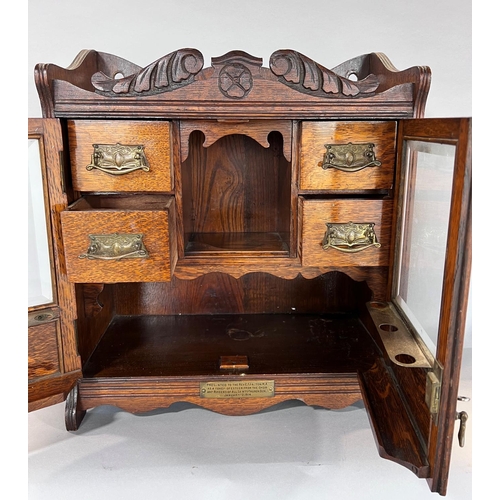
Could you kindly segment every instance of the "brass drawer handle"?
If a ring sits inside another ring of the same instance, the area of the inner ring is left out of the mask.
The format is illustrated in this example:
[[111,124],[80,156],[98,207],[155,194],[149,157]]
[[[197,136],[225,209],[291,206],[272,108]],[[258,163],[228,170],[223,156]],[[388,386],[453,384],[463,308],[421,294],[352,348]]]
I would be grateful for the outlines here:
[[376,159],[373,149],[374,143],[354,144],[350,143],[346,144],[325,144],[326,152],[325,151],[323,162],[318,164],[324,169],[334,168],[346,172],[355,172],[370,167],[380,166],[381,162]]
[[96,169],[111,175],[123,175],[140,169],[146,172],[151,169],[146,158],[143,145],[123,145],[118,143],[114,145],[106,144],[93,144],[94,151],[91,157],[91,163],[86,167],[89,171]]
[[381,245],[378,241],[374,229],[375,223],[357,223],[350,222],[346,223],[326,223],[327,228],[322,242],[322,246],[324,250],[331,248],[347,253],[356,253],[371,247],[379,248]]
[[82,259],[86,258],[92,260],[118,260],[126,258],[148,258],[149,254],[143,242],[143,234],[122,234],[117,233],[113,234],[89,235],[90,245],[87,252],[78,256]]

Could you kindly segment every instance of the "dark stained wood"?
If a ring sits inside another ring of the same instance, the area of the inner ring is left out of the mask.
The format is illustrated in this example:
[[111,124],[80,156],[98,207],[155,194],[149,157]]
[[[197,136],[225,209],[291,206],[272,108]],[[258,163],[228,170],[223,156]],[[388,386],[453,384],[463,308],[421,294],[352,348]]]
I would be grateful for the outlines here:
[[80,408],[79,393],[79,384],[76,384],[71,390],[68,394],[66,400],[65,415],[65,419],[66,429],[69,431],[74,431],[78,430],[80,424],[85,416],[86,412]]
[[193,280],[182,280],[175,277],[170,282],[160,283],[121,284],[113,285],[116,313],[120,315],[134,315],[145,314],[149,315],[200,314],[242,314],[315,313],[324,314],[328,313],[357,312],[371,297],[372,293],[365,282],[351,280],[345,273],[335,272],[321,274],[313,279],[307,279],[301,276],[288,280],[281,279],[267,273],[248,273],[238,279],[224,273],[208,273]]
[[[135,114],[144,118],[246,119],[253,118],[291,119],[402,118],[422,116],[430,80],[430,69],[421,65],[398,72],[384,54],[376,53],[360,56],[352,66],[357,68],[360,58],[370,59],[368,64],[361,63],[361,67],[369,68],[370,74],[362,74],[360,79],[371,82],[356,94],[358,83],[353,81],[346,82],[349,76],[342,68],[350,67],[349,61],[339,66],[338,75],[294,51],[278,51],[270,57],[270,69],[262,67],[262,60],[236,50],[212,60],[212,66],[195,73],[200,68],[200,56],[197,50],[189,54],[191,69],[179,81],[180,85],[155,88],[158,65],[156,61],[144,69],[114,56],[93,51],[82,51],[67,70],[52,64],[38,64],[35,70],[35,79],[42,104],[43,115],[47,117],[129,117]],[[101,91],[103,75],[113,79],[117,71],[133,79],[142,72],[143,90],[132,94]],[[283,61],[298,56],[299,61],[296,65],[298,80],[283,72]],[[170,64],[161,65],[164,82],[169,79]],[[330,83],[340,78],[344,80],[338,91]],[[323,84],[325,77],[330,85],[326,92]],[[180,53],[190,49],[180,49]]]
[[247,255],[253,253],[258,255],[280,255],[285,257],[289,255],[288,233],[266,232],[240,232],[218,233],[191,233],[185,247],[185,254],[188,255],[220,256],[227,253],[232,255],[237,254]]
[[[219,239],[222,244],[226,238],[229,244],[226,253],[232,248],[239,253],[245,250],[244,241],[235,246],[232,234],[237,233],[236,241],[243,241],[245,233],[254,233],[250,236],[254,242],[248,245],[252,252],[260,249],[263,253],[275,251],[275,237],[257,238],[256,233],[278,233],[278,241],[285,243],[285,249],[281,244],[279,250],[289,251],[290,221],[290,197],[291,174],[290,163],[283,158],[283,136],[272,132],[272,124],[268,130],[270,147],[264,148],[253,139],[241,134],[225,135],[207,147],[203,144],[204,139],[200,133],[194,132],[189,137],[190,153],[183,164],[181,174],[184,229],[184,249],[185,255],[202,253],[204,248],[200,240],[206,241],[206,237],[197,237],[201,234],[217,233],[229,236]],[[214,253],[213,245],[209,245],[207,250],[210,254]],[[222,133],[217,126],[216,133]],[[210,128],[204,123],[203,128]],[[181,136],[182,141],[188,140]]]
[[360,383],[364,401],[377,442],[380,455],[396,462],[410,469],[419,477],[424,478],[429,476],[430,469],[426,454],[406,407],[398,392],[397,384],[381,359],[377,359],[371,369],[360,374]]
[[280,314],[264,315],[222,315],[116,316],[96,349],[83,368],[85,377],[191,376],[220,374],[219,361],[220,356],[243,355],[248,357],[249,363],[248,376],[255,374],[311,373],[355,373],[360,369],[371,366],[375,353],[374,344],[356,316],[340,315]]
[[268,139],[269,134],[273,132],[279,132],[283,139],[282,153],[286,160],[290,162],[292,157],[292,122],[289,120],[227,120],[211,120],[184,120],[180,123],[181,141],[181,161],[184,162],[187,158],[189,154],[189,137],[192,132],[196,130],[202,132],[204,136],[203,147],[207,148],[223,137],[230,135],[234,135],[241,134],[252,138],[264,148],[269,148],[271,145]]
[[113,289],[111,285],[96,284],[79,284],[75,286],[76,292],[78,312],[77,329],[79,351],[83,365],[85,363],[97,345],[115,314],[115,307]]

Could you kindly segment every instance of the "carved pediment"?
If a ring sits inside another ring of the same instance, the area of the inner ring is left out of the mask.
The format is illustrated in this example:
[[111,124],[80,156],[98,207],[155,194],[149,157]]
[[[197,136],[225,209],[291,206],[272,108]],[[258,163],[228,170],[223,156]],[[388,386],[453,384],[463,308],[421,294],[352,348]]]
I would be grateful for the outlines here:
[[35,69],[35,79],[42,105],[42,110],[45,117],[86,116],[143,116],[165,118],[249,119],[254,118],[334,118],[341,117],[402,118],[422,116],[430,82],[430,69],[424,66],[417,66],[401,71],[395,69],[385,55],[376,53],[366,54],[329,69],[294,50],[277,50],[270,56],[269,67],[264,67],[261,59],[240,51],[232,51],[211,60],[211,66],[204,68],[204,60],[200,50],[183,48],[164,56],[143,68],[111,54],[89,50],[82,51],[67,69],[51,64],[38,64]]

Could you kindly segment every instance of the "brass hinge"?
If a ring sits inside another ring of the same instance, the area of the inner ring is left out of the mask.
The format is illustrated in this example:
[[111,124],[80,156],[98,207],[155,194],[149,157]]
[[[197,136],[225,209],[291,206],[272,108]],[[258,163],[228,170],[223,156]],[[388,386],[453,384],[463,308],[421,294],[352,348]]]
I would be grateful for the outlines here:
[[427,372],[425,400],[430,412],[432,419],[436,422],[438,417],[439,411],[439,407],[441,391],[442,369],[441,365],[435,360],[433,369]]

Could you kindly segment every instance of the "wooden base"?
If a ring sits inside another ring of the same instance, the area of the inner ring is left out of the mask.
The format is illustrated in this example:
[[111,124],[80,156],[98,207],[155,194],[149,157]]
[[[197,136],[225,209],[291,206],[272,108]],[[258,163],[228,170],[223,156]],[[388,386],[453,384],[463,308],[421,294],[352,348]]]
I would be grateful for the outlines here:
[[[68,430],[78,430],[87,410],[102,405],[112,405],[132,413],[146,412],[159,408],[166,408],[177,402],[186,402],[226,415],[248,415],[288,400],[299,400],[309,405],[332,409],[341,409],[363,399],[367,408],[380,455],[407,467],[420,477],[429,476],[429,466],[421,438],[416,432],[390,368],[357,314],[209,314],[203,315],[151,315],[115,316],[83,368],[83,376],[68,396],[66,403],[66,425]],[[239,369],[221,368],[221,359],[246,359]],[[231,387],[230,391],[218,389],[207,398],[207,383],[212,387]],[[257,388],[272,387],[270,394],[263,394]]]
[[[299,399],[307,404],[333,409],[343,408],[361,399],[357,372],[371,367],[377,349],[357,316],[350,314],[263,314],[227,315],[178,315],[116,316],[85,365],[82,378],[67,399],[67,425],[72,430],[77,429],[86,410],[104,404],[110,404],[131,412],[142,412],[169,406],[178,401],[189,402],[210,410],[229,415],[244,415],[253,413],[287,400]],[[208,399],[201,395],[200,384],[208,382],[236,382],[247,381],[251,384],[270,379],[275,384],[272,397],[218,397]],[[248,368],[239,370],[220,369],[220,360],[229,356],[244,356],[248,361]]]
[[246,380],[256,381],[272,379],[275,383],[275,395],[271,397],[226,398],[207,399],[200,396],[200,383],[214,381],[241,382],[242,377],[237,375],[216,377],[199,377],[179,378],[181,377],[111,378],[82,379],[79,384],[77,408],[81,411],[105,404],[112,405],[133,413],[150,411],[157,408],[166,408],[177,402],[189,402],[212,411],[227,415],[248,415],[288,400],[300,400],[309,405],[335,409],[344,408],[361,399],[361,394],[357,376],[341,374],[336,376],[321,375],[283,376],[258,376],[246,377]]

